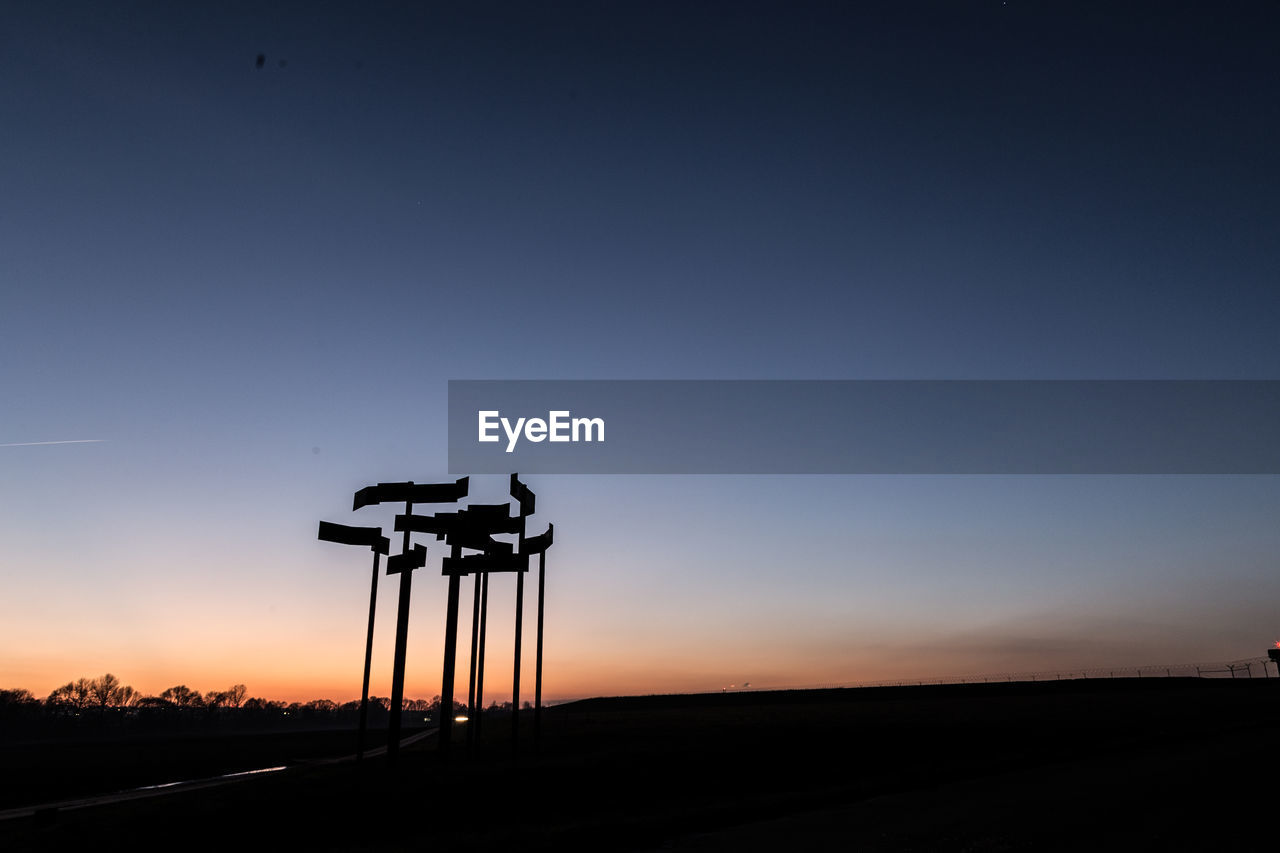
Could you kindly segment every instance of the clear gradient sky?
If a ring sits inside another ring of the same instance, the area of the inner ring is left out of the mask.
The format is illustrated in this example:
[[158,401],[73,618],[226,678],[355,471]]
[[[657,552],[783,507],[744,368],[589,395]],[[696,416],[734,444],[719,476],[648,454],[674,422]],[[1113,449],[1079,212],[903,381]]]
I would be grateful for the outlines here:
[[[317,520],[390,525],[391,509],[350,512],[351,492],[377,480],[446,480],[445,381],[452,378],[1102,378],[1280,379],[1279,15],[1274,3],[1118,6],[994,1],[898,4],[514,4],[16,3],[0,14],[0,441],[0,479],[0,685],[37,692],[108,671],[147,693],[181,682],[205,691],[244,681],[252,695],[291,699],[358,697],[367,601],[368,553],[315,541]],[[833,683],[882,678],[1224,659],[1257,655],[1280,634],[1280,479],[1265,477],[530,477],[557,541],[548,558],[548,697]],[[407,694],[438,694],[445,583],[430,569],[415,582]],[[383,579],[373,692],[389,693],[394,584]],[[495,616],[486,685],[492,697],[510,691],[510,627]],[[473,501],[505,500],[504,478],[476,477]],[[514,582],[494,580],[494,613],[510,612]]]

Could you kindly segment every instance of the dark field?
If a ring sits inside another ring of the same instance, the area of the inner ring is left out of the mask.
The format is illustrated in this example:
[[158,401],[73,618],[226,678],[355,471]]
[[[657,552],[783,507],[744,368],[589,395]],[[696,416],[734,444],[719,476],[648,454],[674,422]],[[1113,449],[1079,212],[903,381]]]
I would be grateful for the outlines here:
[[[93,838],[183,839],[183,848],[284,846],[327,849],[572,850],[682,849],[757,850],[1275,849],[1272,782],[1280,748],[1280,680],[1115,680],[628,698],[586,701],[546,710],[542,746],[535,756],[527,719],[518,760],[509,755],[509,719],[486,722],[486,744],[472,757],[458,744],[450,762],[439,759],[433,738],[406,751],[396,772],[386,773],[382,760],[354,765],[309,766],[224,787],[0,823],[0,848],[57,848]],[[75,755],[58,751],[58,774],[75,776]],[[290,746],[258,744],[259,755],[303,754]],[[334,739],[335,753],[349,752],[350,734]],[[228,737],[225,750],[248,749]]]
[[[356,750],[356,732],[344,729],[294,732],[157,734],[152,736],[78,738],[61,741],[45,739],[0,745],[0,810],[46,802],[267,767],[351,754]],[[372,745],[384,745],[384,732],[369,735]]]

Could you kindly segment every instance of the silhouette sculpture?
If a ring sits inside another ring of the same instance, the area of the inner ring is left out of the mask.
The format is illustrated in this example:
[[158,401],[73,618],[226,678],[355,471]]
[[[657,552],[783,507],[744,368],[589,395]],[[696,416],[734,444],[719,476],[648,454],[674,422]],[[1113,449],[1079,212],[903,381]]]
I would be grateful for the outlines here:
[[[492,534],[515,532],[514,519],[509,517],[507,504],[495,505],[474,505],[457,512],[436,514],[432,516],[398,515],[395,522],[396,529],[435,534],[438,539],[444,539],[451,547],[451,555],[444,560],[442,573],[449,578],[441,694],[442,710],[438,746],[442,752],[447,752],[452,741],[453,703],[456,662],[457,630],[461,575],[472,573],[474,564],[462,560],[463,548],[482,551],[481,557],[510,558],[512,548],[510,544],[492,539]],[[469,689],[468,720],[473,712],[475,663],[475,614],[473,607],[472,682]]]
[[[353,497],[353,510],[384,503],[405,503],[405,511],[395,517],[395,531],[403,533],[401,553],[387,558],[386,573],[400,575],[387,750],[389,763],[394,764],[398,757],[404,697],[404,679],[412,573],[426,565],[427,549],[410,543],[412,533],[428,533],[448,543],[451,552],[442,561],[442,574],[449,579],[438,744],[442,751],[450,749],[453,721],[453,698],[456,669],[458,616],[461,576],[474,575],[470,667],[467,740],[473,746],[481,734],[488,586],[490,572],[514,572],[517,576],[513,686],[513,751],[518,749],[524,577],[531,555],[539,555],[537,650],[534,717],[535,741],[540,733],[545,584],[545,553],[553,541],[553,524],[542,535],[527,537],[527,517],[535,512],[535,494],[512,473],[509,492],[518,504],[518,514],[512,517],[509,504],[477,505],[427,516],[413,514],[414,504],[455,502],[468,496],[469,478],[463,477],[452,483],[417,484],[411,481],[375,484],[358,490]],[[389,540],[381,535],[381,528],[347,526],[320,521],[320,540],[371,547],[375,554],[360,717],[360,744],[358,756],[363,759],[379,559],[389,552]],[[518,534],[519,548],[491,537],[498,534]]]
[[535,748],[540,741],[540,734],[543,657],[543,639],[546,550],[553,544],[554,534],[554,525],[549,523],[547,531],[540,535],[528,538],[521,543],[521,553],[526,559],[536,553],[539,557],[538,590],[536,656],[535,677],[534,732]]
[[468,699],[468,723],[466,734],[468,749],[474,748],[482,711],[477,707],[478,665],[480,629],[482,588],[487,586],[487,573],[473,573],[473,598]]
[[343,544],[370,547],[374,554],[370,594],[368,624],[358,728],[359,738],[357,761],[363,760],[367,728],[368,699],[374,631],[376,602],[380,557],[389,553],[389,539],[382,535],[381,527],[356,527],[320,521],[318,535],[319,540]]
[[[404,678],[412,571],[425,565],[425,547],[410,548],[410,531],[405,530],[402,542],[402,554],[388,559],[388,574],[400,573],[400,580],[387,751],[388,762],[394,764],[398,757],[404,690]],[[405,515],[411,515],[414,503],[452,503],[468,495],[469,479],[464,476],[453,483],[417,484],[411,481],[395,483],[381,483],[363,488],[354,494],[353,511],[375,504],[405,502]]]
[[536,496],[526,485],[520,481],[517,473],[512,473],[510,480],[510,494],[519,503],[519,534],[520,550],[518,557],[521,567],[517,573],[517,588],[516,599],[512,723],[512,747],[515,752],[518,748],[519,731],[521,648],[522,636],[523,587],[524,575],[528,568],[528,554],[526,550],[526,518],[535,512]]
[[[473,572],[475,580],[473,586],[472,654],[470,664],[470,672],[468,696],[468,713],[470,722],[467,728],[467,740],[469,747],[473,747],[480,735],[483,718],[483,676],[487,611],[488,571]],[[491,533],[518,533],[518,518],[511,517],[506,504],[473,506],[468,509],[483,515]],[[510,547],[501,542],[501,553],[510,554]],[[476,621],[477,613],[479,617],[478,632]]]

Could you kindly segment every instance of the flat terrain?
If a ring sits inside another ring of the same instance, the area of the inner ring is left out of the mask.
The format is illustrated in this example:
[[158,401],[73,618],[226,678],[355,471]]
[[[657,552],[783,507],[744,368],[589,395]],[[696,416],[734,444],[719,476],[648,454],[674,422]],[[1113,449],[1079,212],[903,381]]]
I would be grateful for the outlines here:
[[453,850],[758,850],[831,849],[900,850],[1145,849],[1274,849],[1271,780],[1280,750],[1280,680],[1110,680],[599,699],[546,710],[541,748],[534,754],[529,720],[524,720],[520,756],[510,754],[509,719],[487,721],[484,748],[470,757],[458,742],[449,761],[441,760],[431,740],[407,750],[392,773],[382,764],[309,766],[224,787],[5,822],[0,827],[6,849],[47,849],[104,837],[179,839],[189,848],[274,844],[332,849],[415,849],[440,845]]
[[[164,733],[141,737],[90,737],[0,744],[0,810],[63,799],[214,776],[258,768],[301,763],[310,760],[356,752],[356,733],[348,729],[288,732],[175,734]],[[370,742],[383,745],[384,732],[370,734]]]

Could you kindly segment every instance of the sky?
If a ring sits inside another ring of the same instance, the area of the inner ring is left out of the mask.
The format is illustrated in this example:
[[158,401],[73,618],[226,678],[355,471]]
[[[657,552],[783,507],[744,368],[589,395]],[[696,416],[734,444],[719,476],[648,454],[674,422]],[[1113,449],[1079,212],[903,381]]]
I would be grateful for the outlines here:
[[[0,28],[0,682],[44,695],[66,681],[109,671],[148,694],[179,683],[283,699],[358,697],[370,579],[367,552],[316,541],[317,520],[391,527],[391,508],[350,509],[352,492],[373,482],[446,480],[446,381],[455,379],[1280,379],[1280,208],[1277,11],[1271,3],[1102,6],[997,1],[893,4],[504,4],[26,3],[7,6]],[[878,679],[1223,660],[1257,656],[1280,635],[1280,480],[1265,476],[543,476],[527,478],[539,501],[532,529],[557,524],[547,574],[546,697],[844,683]],[[431,565],[415,579],[406,695],[439,694],[445,584]],[[513,581],[494,580],[486,693],[510,693]],[[389,694],[395,578],[381,580],[372,692]],[[472,501],[506,500],[505,477],[476,476]]]

